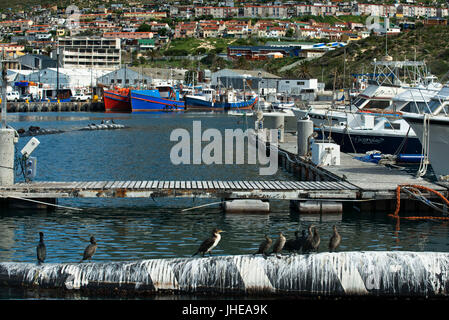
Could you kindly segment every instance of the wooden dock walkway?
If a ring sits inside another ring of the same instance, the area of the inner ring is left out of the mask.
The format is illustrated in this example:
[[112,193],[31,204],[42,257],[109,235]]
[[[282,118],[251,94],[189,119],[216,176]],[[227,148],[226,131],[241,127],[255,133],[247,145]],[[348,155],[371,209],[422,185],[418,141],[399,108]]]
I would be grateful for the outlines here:
[[95,181],[73,182],[54,182],[47,182],[17,183],[13,185],[0,187],[0,198],[17,197],[34,199],[41,198],[85,198],[89,197],[124,198],[174,197],[189,198],[252,199],[279,199],[286,200],[309,199],[357,199],[359,189],[347,182],[283,181]]

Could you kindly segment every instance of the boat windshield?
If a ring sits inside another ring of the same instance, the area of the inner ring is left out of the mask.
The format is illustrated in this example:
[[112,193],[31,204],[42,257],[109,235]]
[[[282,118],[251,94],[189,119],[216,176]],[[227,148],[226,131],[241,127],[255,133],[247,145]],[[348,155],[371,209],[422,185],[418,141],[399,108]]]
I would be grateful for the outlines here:
[[[444,101],[440,101],[439,99],[432,99],[428,104],[428,109],[427,107],[424,111],[424,113],[434,113],[441,105]],[[442,113],[448,114],[448,105],[447,105],[442,108],[444,109],[440,111],[440,115]]]
[[373,108],[384,109],[389,107],[391,101],[389,100],[370,100],[365,106],[365,108]]
[[409,101],[404,107],[400,109],[400,111],[412,113],[416,113],[420,114],[424,112],[424,113],[428,113],[429,111],[428,104],[430,107],[430,101],[429,103],[423,102]]
[[366,101],[366,99],[359,97],[360,98],[356,98],[356,99],[353,103],[354,106],[358,108],[360,108],[362,104],[364,104]]

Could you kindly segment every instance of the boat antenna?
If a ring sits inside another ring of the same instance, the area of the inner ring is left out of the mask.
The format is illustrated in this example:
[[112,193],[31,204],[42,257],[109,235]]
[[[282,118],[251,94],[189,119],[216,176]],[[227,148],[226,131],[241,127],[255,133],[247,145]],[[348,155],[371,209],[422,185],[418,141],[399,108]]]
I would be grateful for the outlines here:
[[387,20],[387,16],[386,15],[384,19],[385,35],[385,56],[387,56],[388,54],[387,35],[388,33],[388,29],[387,22],[389,25],[389,20]]

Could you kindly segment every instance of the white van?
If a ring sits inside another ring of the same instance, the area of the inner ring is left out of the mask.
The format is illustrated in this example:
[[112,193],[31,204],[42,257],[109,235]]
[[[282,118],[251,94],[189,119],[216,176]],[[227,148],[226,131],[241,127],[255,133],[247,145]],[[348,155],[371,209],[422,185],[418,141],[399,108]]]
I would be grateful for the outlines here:
[[7,92],[7,101],[15,101],[15,102],[19,101],[20,97],[19,92],[17,91],[9,91],[11,92]]
[[79,92],[77,93],[71,97],[71,101],[87,101],[92,98],[90,97],[92,96],[84,94],[84,92]]

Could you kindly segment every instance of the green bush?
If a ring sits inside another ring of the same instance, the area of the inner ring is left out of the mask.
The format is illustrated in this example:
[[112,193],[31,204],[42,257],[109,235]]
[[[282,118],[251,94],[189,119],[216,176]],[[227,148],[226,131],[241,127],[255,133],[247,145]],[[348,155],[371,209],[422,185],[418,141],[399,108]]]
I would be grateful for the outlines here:
[[167,56],[185,56],[189,55],[189,51],[184,49],[168,49],[163,53]]

